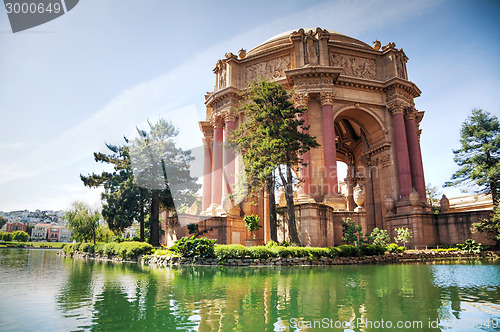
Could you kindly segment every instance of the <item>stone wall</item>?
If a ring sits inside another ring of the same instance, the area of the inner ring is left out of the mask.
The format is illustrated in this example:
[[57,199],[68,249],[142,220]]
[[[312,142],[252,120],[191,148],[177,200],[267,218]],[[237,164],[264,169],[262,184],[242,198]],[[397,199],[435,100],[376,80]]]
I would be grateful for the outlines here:
[[487,245],[494,245],[496,241],[488,240],[485,234],[471,232],[472,223],[477,222],[481,220],[490,218],[492,211],[469,211],[467,212],[443,213],[444,214],[434,215],[434,220],[436,227],[436,231],[439,238],[439,244],[444,244],[451,245],[459,243],[463,243],[468,239],[472,239],[480,243]]

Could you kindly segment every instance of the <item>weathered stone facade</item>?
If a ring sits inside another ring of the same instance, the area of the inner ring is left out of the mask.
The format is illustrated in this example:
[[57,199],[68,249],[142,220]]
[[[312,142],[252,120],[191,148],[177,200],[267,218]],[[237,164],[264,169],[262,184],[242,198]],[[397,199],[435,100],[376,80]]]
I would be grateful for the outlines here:
[[[440,242],[437,223],[426,202],[425,182],[420,147],[420,123],[425,112],[416,110],[414,100],[421,92],[415,84],[408,80],[406,68],[407,57],[402,49],[397,49],[393,42],[383,46],[377,41],[370,46],[363,42],[333,31],[319,28],[315,29],[301,29],[277,35],[248,52],[242,50],[236,55],[228,52],[223,59],[218,61],[214,70],[216,78],[214,91],[206,95],[206,120],[199,123],[204,136],[205,152],[202,207],[204,218],[217,217],[217,225],[207,225],[208,229],[223,228],[227,230],[215,235],[221,243],[242,243],[249,235],[241,228],[243,215],[260,214],[264,227],[257,236],[269,241],[269,224],[267,199],[259,196],[257,205],[251,205],[248,200],[238,204],[228,198],[234,187],[239,168],[239,158],[224,146],[230,132],[244,121],[243,114],[237,111],[242,92],[249,82],[262,78],[276,81],[292,91],[295,105],[308,108],[303,117],[311,135],[315,136],[321,146],[306,153],[303,157],[308,166],[300,170],[298,176],[302,181],[295,194],[299,236],[304,245],[317,246],[339,245],[342,234],[340,223],[342,217],[350,217],[369,231],[376,227],[386,229],[393,233],[396,227],[409,227],[415,234],[412,245],[422,247]],[[349,165],[346,180],[348,190],[346,196],[341,194],[338,187],[337,160]],[[169,234],[178,233],[172,229]]]

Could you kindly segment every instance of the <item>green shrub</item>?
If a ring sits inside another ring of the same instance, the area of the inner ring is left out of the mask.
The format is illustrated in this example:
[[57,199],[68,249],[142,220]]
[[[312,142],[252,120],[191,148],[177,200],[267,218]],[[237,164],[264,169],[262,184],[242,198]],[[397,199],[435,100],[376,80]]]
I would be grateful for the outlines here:
[[462,246],[461,244],[461,249],[470,253],[480,253],[483,249],[481,243],[476,243],[475,240],[469,239],[465,241],[465,242]]
[[14,241],[21,242],[27,242],[29,238],[29,234],[27,232],[21,231],[14,231],[12,234],[12,238]]
[[112,242],[105,244],[103,250],[103,255],[108,256],[106,257],[111,257],[115,255],[116,255],[116,249],[118,248],[118,244],[120,244],[115,242]]
[[248,249],[250,256],[255,259],[265,259],[269,258],[277,256],[276,255],[276,253],[270,249],[264,246],[255,246],[248,248]]
[[81,243],[79,246],[79,251],[82,252],[93,253],[94,251],[94,245],[93,245],[89,243]]
[[401,253],[405,251],[407,247],[399,246],[395,243],[390,243],[392,244],[387,245],[386,250],[391,253]]
[[357,256],[359,252],[357,248],[355,246],[351,245],[341,245],[337,247],[339,257],[350,257]]
[[218,259],[223,261],[229,259],[242,259],[247,256],[251,256],[250,250],[244,246],[239,244],[231,244],[229,245],[216,245],[214,249],[214,254]]
[[214,257],[214,245],[217,240],[211,240],[204,237],[196,239],[194,235],[190,237],[184,237],[176,241],[170,249],[171,250],[182,255],[183,257],[194,258],[207,258]]
[[94,253],[95,253],[102,256],[104,255],[104,247],[105,247],[107,243],[99,243],[94,246]]
[[74,252],[74,244],[69,244],[65,245],[62,249],[64,253],[68,255],[72,255]]
[[137,258],[138,256],[150,254],[153,248],[152,245],[148,244],[148,243],[132,241],[127,242],[123,242],[119,244],[115,248],[115,255],[116,255],[122,258],[133,259]]
[[372,244],[365,244],[359,247],[361,256],[362,255],[369,256],[379,255],[384,254],[386,250],[385,247],[380,246]]
[[267,242],[265,246],[268,248],[272,248],[280,245],[276,242],[272,240],[271,240]]
[[337,247],[328,247],[327,249],[326,247],[327,253],[327,257],[334,258],[335,258],[339,257],[340,251],[341,250]]
[[290,249],[293,247],[291,247],[278,246],[271,249],[275,252],[277,257],[287,258],[292,257],[293,253],[294,252]]
[[6,242],[11,241],[12,241],[12,233],[2,232],[0,232],[1,239]]

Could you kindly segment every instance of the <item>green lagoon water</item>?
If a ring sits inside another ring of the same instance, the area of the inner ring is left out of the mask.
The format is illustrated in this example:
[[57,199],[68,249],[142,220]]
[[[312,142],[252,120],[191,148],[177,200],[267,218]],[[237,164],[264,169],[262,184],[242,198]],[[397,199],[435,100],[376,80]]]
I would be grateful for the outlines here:
[[58,256],[54,250],[0,249],[0,331],[194,331],[322,331],[500,331],[500,262],[482,261],[455,261],[424,264],[398,264],[351,266],[268,268],[182,267],[163,269],[143,267],[136,264],[125,264],[76,260]]

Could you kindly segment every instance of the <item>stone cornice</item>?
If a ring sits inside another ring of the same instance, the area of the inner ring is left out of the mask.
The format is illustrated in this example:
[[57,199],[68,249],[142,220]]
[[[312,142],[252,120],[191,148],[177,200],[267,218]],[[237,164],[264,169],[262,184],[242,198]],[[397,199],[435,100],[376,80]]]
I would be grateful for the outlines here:
[[211,121],[199,121],[199,125],[201,130],[203,134],[205,139],[210,140],[210,141],[213,140],[213,125],[209,122]]
[[234,87],[230,86],[212,93],[206,97],[205,105],[211,107],[215,104],[223,100],[223,98],[228,96],[230,97],[237,98],[237,100],[241,99],[240,96],[241,90]]
[[420,89],[417,87],[415,83],[396,77],[394,77],[384,82],[384,91],[385,91],[396,88],[402,89],[410,94],[411,97],[414,98],[418,97],[422,94],[421,93]]
[[319,77],[317,78],[326,77],[330,77],[334,80],[332,83],[336,81],[340,74],[343,69],[339,67],[321,66],[306,66],[305,67],[288,70],[285,71],[286,76],[291,83],[297,79],[304,78]]
[[382,152],[390,149],[391,145],[389,142],[384,142],[378,146],[367,151],[365,154],[366,155],[371,157]]

